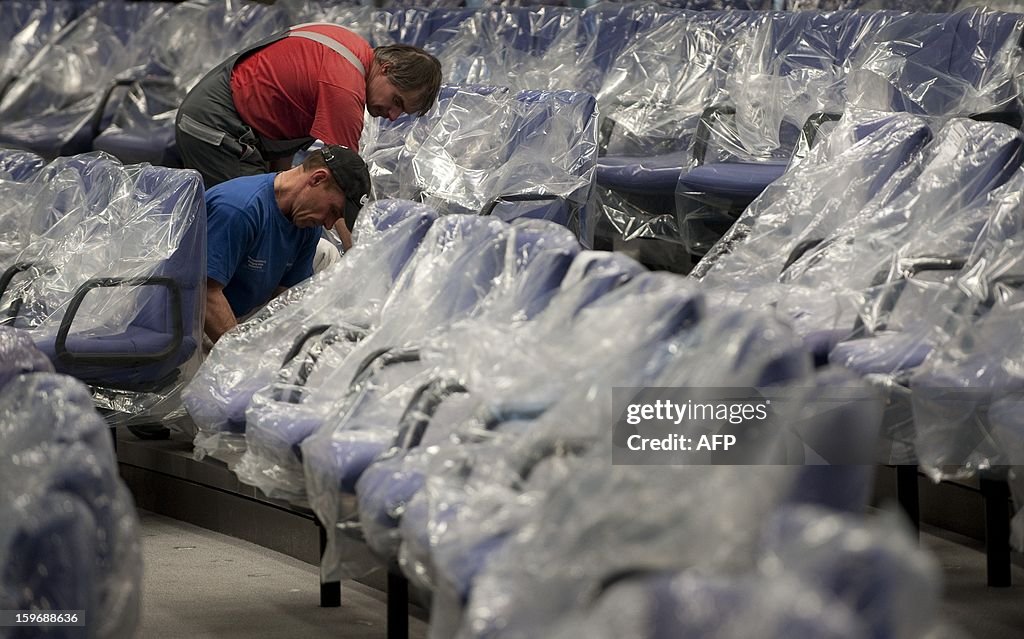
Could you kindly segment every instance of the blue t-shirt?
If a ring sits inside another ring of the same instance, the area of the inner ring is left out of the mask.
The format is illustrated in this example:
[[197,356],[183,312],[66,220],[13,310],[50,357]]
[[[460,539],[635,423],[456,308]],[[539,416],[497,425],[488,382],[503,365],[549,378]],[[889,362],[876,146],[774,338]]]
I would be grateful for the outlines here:
[[311,276],[314,253],[321,234],[319,227],[300,229],[284,216],[277,204],[273,188],[275,173],[241,177],[217,185],[206,191],[208,249],[208,277],[224,285],[224,293],[236,317],[244,316],[268,301],[278,286],[290,287]]

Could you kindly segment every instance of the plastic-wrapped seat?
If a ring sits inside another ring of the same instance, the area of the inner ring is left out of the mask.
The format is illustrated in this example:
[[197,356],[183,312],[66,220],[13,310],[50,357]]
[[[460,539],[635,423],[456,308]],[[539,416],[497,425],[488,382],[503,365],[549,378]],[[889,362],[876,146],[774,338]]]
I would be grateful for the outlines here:
[[108,123],[112,113],[104,113],[105,99],[118,74],[130,68],[136,59],[136,45],[132,37],[168,9],[167,3],[155,2],[126,3],[106,1],[94,5],[70,23],[37,52],[18,78],[10,84],[0,103],[0,143],[30,149],[48,158],[87,152],[96,136]]
[[419,193],[412,187],[417,181],[413,171],[412,160],[420,146],[447,111],[450,105],[455,104],[457,108],[464,108],[475,99],[471,96],[460,96],[463,92],[483,96],[495,93],[506,94],[508,90],[501,87],[478,85],[460,85],[443,84],[440,89],[434,107],[427,113],[419,117],[403,114],[393,121],[382,118],[372,118],[365,123],[361,144],[361,155],[366,162],[370,172],[375,194],[380,198],[395,197],[415,198]]
[[981,263],[979,244],[984,244],[984,230],[994,223],[1005,208],[1020,205],[1020,193],[1024,185],[1024,173],[1014,169],[1020,158],[1011,158],[1006,170],[1015,170],[1009,181],[944,219],[937,220],[933,229],[926,226],[902,248],[896,269],[899,274],[867,292],[855,336],[837,344],[830,354],[829,360],[862,374],[895,375],[904,380],[907,373],[921,364],[934,348],[947,338],[949,329],[957,325],[957,318],[968,319],[977,306],[957,287],[956,281]]
[[[429,353],[430,344],[445,340],[449,331],[441,330],[432,335],[413,352],[408,346],[402,349],[402,359],[391,362],[383,354],[369,370],[371,374],[358,382],[340,418],[331,420],[329,437],[318,434],[304,445],[305,449],[317,449],[317,461],[333,460],[329,467],[318,465],[316,471],[320,477],[333,476],[335,485],[345,492],[353,494],[356,481],[373,459],[388,448],[397,433],[400,420],[411,398],[426,380],[434,378],[436,365]],[[497,326],[510,331],[519,323],[531,320],[544,310],[557,290],[578,251],[578,244],[573,236],[562,227],[544,222],[530,221],[514,224],[509,245],[509,262],[502,270],[501,280],[478,311],[451,330],[467,336],[474,334],[476,326]],[[331,454],[325,454],[324,447],[330,448]]]
[[344,407],[352,386],[396,354],[401,347],[414,345],[425,336],[471,314],[495,290],[506,263],[507,244],[511,235],[509,226],[501,221],[475,216],[441,216],[433,225],[381,306],[380,320],[362,339],[354,343],[346,339],[331,340],[314,359],[297,360],[279,381],[254,394],[246,412],[247,463],[260,461],[261,472],[236,471],[243,480],[255,482],[265,491],[287,491],[292,498],[301,499],[304,492],[299,446],[310,435],[340,416],[337,411]]
[[626,239],[652,237],[678,242],[680,238],[674,215],[676,185],[680,174],[690,163],[689,148],[702,111],[719,86],[737,37],[756,22],[757,14],[738,12],[700,12],[660,11],[647,16],[639,16],[638,33],[613,61],[597,96],[603,119],[601,125],[601,156],[598,160],[596,179],[604,200],[604,213],[618,233]]
[[[86,610],[85,636],[108,637],[131,637],[138,622],[141,578],[138,524],[130,495],[120,479],[107,426],[93,408],[88,390],[79,382],[65,376],[37,373],[13,378],[0,393],[0,454],[6,461],[0,468],[3,517],[0,527],[0,602],[10,609]],[[70,629],[70,636],[81,636],[82,628]]]
[[[394,449],[368,469],[358,485],[360,517],[370,544],[381,556],[393,556],[394,532],[408,504],[424,486],[433,461],[467,459],[482,446],[500,452],[499,442],[511,441],[560,400],[596,377],[644,359],[644,353],[655,359],[659,348],[698,321],[702,312],[700,296],[679,279],[665,274],[639,274],[623,285],[622,264],[597,262],[596,270],[567,285],[536,320],[522,325],[513,333],[502,330],[453,335],[440,346],[441,361],[459,363],[442,366],[458,372],[472,400],[468,415],[465,406],[451,410],[445,394],[438,395],[445,409],[433,415],[415,406],[409,408],[410,428],[396,440]],[[331,495],[330,477],[309,471],[308,477],[321,495]],[[620,334],[620,339],[593,341],[593,334],[607,330]],[[507,333],[511,341],[499,348],[492,333]],[[331,505],[320,497],[313,507],[324,517],[324,505]],[[344,513],[334,509],[327,520],[341,520]],[[548,360],[542,368],[531,366],[531,362]],[[639,324],[644,330],[629,330]]]
[[377,195],[422,201],[445,213],[469,213],[495,216],[507,221],[526,217],[551,220],[571,229],[586,247],[593,240],[585,209],[591,195],[596,153],[596,115],[594,97],[573,91],[522,91],[512,96],[503,89],[489,86],[442,87],[437,107],[422,118],[400,118],[393,123],[371,124],[364,149]]
[[[751,211],[725,241],[733,245],[731,255],[719,257],[728,247],[717,253],[703,280],[718,287],[723,297],[734,297],[750,307],[773,303],[785,316],[791,317],[820,362],[837,343],[855,333],[860,307],[870,295],[901,279],[897,261],[944,254],[954,249],[946,244],[954,241],[961,254],[969,251],[986,217],[971,208],[979,199],[1005,182],[1021,163],[1021,137],[1006,125],[958,119],[950,120],[922,152],[916,151],[928,135],[921,122],[909,115],[901,115],[830,161],[802,164],[792,175],[767,193]],[[885,153],[888,178],[876,193],[874,167],[850,183],[855,188],[847,194],[821,192],[820,196],[808,200],[806,187],[818,194],[820,186],[806,185],[806,179],[827,174],[833,167],[844,175],[878,152]],[[823,196],[828,206],[818,207]],[[897,133],[893,127],[907,127]]]
[[415,180],[411,192],[400,194],[411,199],[419,199],[445,212],[490,215],[508,221],[524,217],[551,220],[570,228],[586,247],[593,241],[584,210],[591,196],[597,147],[595,100],[591,95],[570,91],[543,91],[523,90],[513,96],[495,93],[488,96],[459,91],[410,159]]
[[[615,443],[607,432],[607,424],[614,421],[605,400],[596,400],[585,391],[573,393],[550,409],[516,444],[502,446],[473,467],[472,475],[456,463],[427,483],[427,490],[409,504],[401,521],[405,569],[414,575],[425,570],[427,556],[459,597],[467,596],[479,571],[503,543],[494,543],[496,538],[510,539],[530,515],[538,499],[569,475],[601,463]],[[689,330],[664,341],[658,363],[637,371],[611,369],[598,381],[599,387],[628,387],[669,386],[681,389],[717,386],[756,387],[802,380],[810,374],[810,359],[784,327],[757,313],[731,311],[709,314]],[[776,452],[769,439],[758,436],[755,453],[763,461],[774,458]],[[679,434],[691,427],[705,433],[708,426],[683,421]],[[714,367],[706,364],[710,353],[719,353]],[[641,349],[632,356],[647,359],[648,353]],[[706,362],[699,370],[689,365],[694,361]],[[726,350],[721,347],[725,340],[733,345]]]
[[[342,392],[343,397],[317,435],[303,443],[301,438],[295,438],[291,428],[283,432],[275,421],[261,424],[261,428],[247,431],[251,463],[249,475],[262,468],[273,469],[291,456],[290,450],[302,442],[303,451],[316,450],[317,458],[331,463],[316,468],[316,472],[335,477],[334,485],[343,485],[350,492],[363,469],[378,454],[387,448],[394,436],[402,410],[422,379],[430,374],[433,364],[423,359],[421,349],[445,334],[449,327],[447,321],[418,338],[410,333],[397,348],[383,347],[360,363],[360,372]],[[496,282],[485,286],[489,291],[467,318],[462,310],[453,319],[462,319],[462,323],[507,325],[530,318],[543,309],[564,275],[578,248],[575,238],[562,227],[545,222],[525,221],[513,225]],[[284,437],[291,445],[284,448],[279,440]],[[261,456],[268,458],[274,463],[268,466]],[[243,469],[235,468],[241,477]],[[304,451],[300,458],[308,459]]]
[[678,221],[688,252],[701,257],[744,209],[769,185],[783,174],[802,134],[807,145],[828,112],[841,111],[845,103],[845,77],[858,53],[878,29],[896,16],[885,13],[818,12],[766,14],[739,44],[723,85],[723,94],[704,110],[692,143],[693,166],[681,174],[676,189]]
[[0,390],[14,378],[22,374],[37,372],[53,372],[53,368],[48,357],[36,348],[31,339],[23,332],[7,327],[0,326]]
[[166,166],[182,166],[175,142],[174,118],[178,107],[187,93],[211,68],[230,55],[288,26],[287,15],[281,9],[245,0],[204,0],[178,4],[156,19],[149,21],[134,41],[135,51],[131,69],[119,75],[116,81],[122,93],[109,95],[102,108],[114,110],[109,122],[93,142],[92,148],[108,152],[127,164],[146,162]]
[[[616,309],[615,303],[601,304],[600,300],[644,271],[637,263],[617,253],[582,253],[577,257],[549,305],[533,320],[511,326],[464,326],[435,342],[426,356],[438,365],[438,374],[420,387],[399,422],[399,433],[388,452],[357,477],[360,517],[370,546],[382,557],[392,557],[388,530],[396,528],[405,504],[423,487],[425,476],[413,458],[433,444],[444,446],[450,436],[465,438],[464,422],[480,411],[493,416],[483,430],[488,431],[506,421],[497,416],[541,412],[559,393],[558,389],[565,381],[586,370],[585,363],[594,356],[594,349],[628,350],[634,336],[626,332],[627,339],[583,344],[589,323],[605,319]],[[310,473],[308,482],[320,496],[312,500],[319,515],[328,521],[341,521],[347,514],[337,510],[337,500],[330,499],[332,490],[351,491],[352,480],[332,481],[332,475],[319,470],[326,462],[316,460],[324,450],[313,450],[306,465],[317,470]],[[569,355],[558,359],[558,370],[546,376],[552,384],[540,388],[533,384],[526,388],[517,378],[529,375],[540,351],[552,344]],[[667,316],[678,316],[681,326],[696,310],[684,304],[678,309],[658,307],[666,313],[650,313],[653,322],[664,321]],[[631,300],[642,297],[643,288],[631,287]],[[650,278],[651,290],[664,279],[657,276]],[[504,337],[500,340],[489,337],[500,332]],[[634,319],[643,309],[633,307]],[[523,404],[535,407],[532,411],[521,408]]]
[[42,2],[18,0],[10,0],[0,4],[0,98],[2,98],[9,84],[17,78],[23,67],[35,54],[42,47],[74,17],[71,3],[52,0]]
[[352,343],[380,322],[379,312],[390,291],[437,217],[436,211],[426,206],[399,200],[377,200],[367,205],[357,221],[354,231],[354,245],[338,266],[271,301],[263,311],[222,337],[183,393],[183,402],[199,430],[194,443],[197,450],[223,458],[236,454],[244,447],[245,412],[254,393],[276,379],[286,380],[309,358],[324,348],[323,340],[343,337],[348,326]]
[[41,157],[31,152],[12,149],[6,149],[0,148],[0,179],[8,179],[19,182],[24,182],[29,180],[41,169],[45,162]]
[[877,521],[806,507],[783,507],[760,525],[761,538],[750,565],[739,570],[698,574],[692,571],[671,572],[644,564],[609,575],[598,587],[543,633],[558,638],[631,636],[643,639],[678,636],[722,639],[753,634],[763,637],[913,637],[924,636],[935,627],[939,597],[939,571],[933,560],[917,547],[905,526],[890,514]]
[[0,180],[0,187],[6,205],[0,214],[0,294],[8,288],[12,279],[24,266],[18,266],[18,254],[39,240],[67,214],[78,212],[81,216],[83,209],[96,214],[108,205],[112,189],[101,186],[117,183],[120,166],[109,157],[101,154],[88,154],[55,160],[40,168],[34,168],[39,158],[30,152],[4,151],[3,163],[19,174],[31,173],[25,180]]
[[[95,385],[98,405],[103,407],[105,389],[110,391],[110,409],[145,412],[182,382],[183,373],[198,356],[202,329],[202,312],[205,281],[205,208],[200,177],[194,172],[146,166],[125,167],[101,155],[80,158],[91,168],[69,186],[62,182],[65,171],[47,169],[30,186],[41,188],[40,206],[48,207],[47,178],[68,204],[62,216],[20,250],[4,279],[5,309],[14,326],[26,329],[38,347],[52,359],[56,369]],[[55,161],[54,168],[77,161],[74,157],[69,162]],[[132,393],[138,404],[119,394]]]

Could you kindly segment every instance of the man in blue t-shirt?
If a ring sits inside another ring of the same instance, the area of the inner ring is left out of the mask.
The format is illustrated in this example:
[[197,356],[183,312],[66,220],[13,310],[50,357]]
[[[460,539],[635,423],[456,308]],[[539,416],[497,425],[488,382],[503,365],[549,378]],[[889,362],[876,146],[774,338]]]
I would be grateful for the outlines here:
[[207,299],[204,329],[208,338],[214,343],[242,317],[257,309],[279,293],[311,276],[315,251],[323,228],[330,229],[342,218],[350,232],[361,207],[369,197],[370,179],[366,165],[356,153],[343,146],[327,145],[322,150],[313,152],[302,165],[280,173],[240,177],[214,186],[206,194],[208,229]]

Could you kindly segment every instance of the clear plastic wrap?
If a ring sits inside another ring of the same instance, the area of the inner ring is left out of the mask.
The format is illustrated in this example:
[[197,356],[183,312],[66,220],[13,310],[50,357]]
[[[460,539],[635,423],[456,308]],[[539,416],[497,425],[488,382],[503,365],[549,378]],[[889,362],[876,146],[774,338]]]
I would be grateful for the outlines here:
[[565,8],[534,6],[530,7],[493,7],[480,9],[467,18],[429,38],[427,45],[440,60],[446,81],[456,84],[495,84],[517,89],[566,89],[595,92],[600,85],[602,72],[595,57],[600,38],[594,14]]
[[744,213],[729,231],[690,273],[710,287],[759,287],[777,281],[789,261],[800,257],[802,251],[826,239],[874,199],[887,200],[892,187],[887,184],[900,184],[899,171],[905,172],[932,136],[924,119],[911,115],[850,110],[828,138],[814,148],[802,163],[770,186]]
[[[527,405],[543,406],[561,393],[557,387],[587,370],[584,362],[594,351],[614,348],[620,343],[616,340],[583,343],[574,337],[578,331],[567,329],[567,325],[582,327],[600,317],[606,317],[609,310],[588,312],[584,310],[640,273],[643,269],[623,255],[584,253],[577,257],[563,281],[559,292],[541,314],[531,321],[507,326],[471,324],[455,327],[433,343],[423,356],[442,370],[456,371],[472,403],[471,408],[461,404],[453,410],[451,406],[454,393],[441,377],[439,385],[425,389],[428,397],[434,396],[440,404],[432,415],[425,406],[416,418],[424,424],[418,437],[399,437],[394,449],[367,469],[357,486],[362,530],[369,544],[381,557],[396,556],[397,524],[407,503],[422,486],[422,463],[438,454],[444,455],[449,436],[468,445],[473,436],[462,424],[486,402],[491,404],[496,417],[503,411],[499,404],[502,397]],[[533,367],[545,351],[558,369],[548,376],[555,383],[543,389],[522,386],[518,379]],[[328,520],[343,521],[347,512],[320,513]],[[552,347],[561,350],[563,357],[557,357],[549,352]],[[512,409],[510,403],[503,412],[523,409]],[[641,308],[634,307],[634,313],[641,314]]]
[[377,11],[374,7],[366,5],[322,2],[315,0],[281,0],[274,5],[285,10],[288,16],[288,23],[292,25],[313,22],[327,22],[339,25],[356,33],[368,41],[371,41]]
[[759,560],[760,569],[769,579],[780,573],[790,573],[820,592],[845,604],[863,624],[867,636],[907,639],[922,636],[936,621],[941,595],[941,571],[935,560],[919,548],[906,523],[899,514],[888,512],[875,519],[834,513],[826,510],[806,506],[781,510],[765,526],[762,540],[763,554]]
[[[422,340],[404,343],[405,355],[393,352],[371,360],[350,386],[341,391],[339,404],[308,448],[322,448],[316,452],[322,462],[324,452],[330,463],[316,466],[318,473],[331,475],[334,481],[324,482],[350,492],[355,481],[373,457],[387,449],[395,436],[402,413],[419,386],[430,376],[431,363],[424,360],[423,350],[449,327],[442,324],[427,332]],[[530,318],[546,305],[578,249],[578,242],[565,228],[546,222],[532,220],[517,223],[511,230],[502,267],[491,290],[465,323],[507,325]],[[267,414],[274,408],[270,394],[260,391],[253,397],[253,406],[262,405],[264,416],[246,434],[248,449],[236,472],[243,480],[253,483],[272,496],[302,497],[306,484],[292,449],[301,439],[294,436],[289,425]],[[395,319],[384,315],[382,328]],[[278,395],[289,387],[283,384],[276,389]]]
[[580,463],[538,499],[525,527],[493,554],[477,576],[458,637],[548,637],[547,629],[575,608],[599,595],[603,583],[627,571],[689,569],[701,574],[732,573],[748,568],[754,563],[759,526],[778,505],[778,500],[791,478],[792,467],[695,466],[691,467],[609,467],[599,458]]
[[855,338],[836,345],[829,359],[861,374],[885,374],[903,376],[923,362],[935,346],[944,342],[974,316],[985,296],[964,295],[965,285],[957,282],[976,275],[984,267],[984,245],[993,242],[1000,233],[994,229],[1010,208],[1019,206],[1024,185],[1024,172],[1018,171],[1004,185],[977,198],[933,227],[921,225],[901,248],[899,257],[882,284],[881,274],[876,280],[879,284],[864,291]]
[[199,429],[194,444],[197,453],[235,460],[244,447],[245,412],[253,393],[276,380],[285,381],[301,367],[327,327],[335,327],[336,337],[342,337],[346,327],[351,328],[353,338],[379,323],[379,311],[394,283],[437,216],[430,207],[394,200],[378,200],[368,204],[356,222],[353,247],[338,264],[272,301],[252,318],[221,338],[183,394],[185,406]]
[[754,21],[755,15],[739,12],[708,14],[660,10],[638,17],[639,32],[615,59],[597,96],[601,113],[601,157],[598,161],[597,181],[602,190],[602,212],[622,239],[657,238],[679,243],[680,235],[675,216],[675,190],[680,172],[690,164],[690,146],[702,111],[718,91],[736,37]]
[[103,106],[107,92],[119,74],[132,66],[137,56],[134,36],[167,10],[167,3],[151,2],[129,3],[107,1],[94,4],[40,48],[5,92],[0,103],[0,142],[31,149],[49,158],[88,151],[95,136],[103,126]]
[[494,93],[507,93],[506,89],[499,87],[442,85],[437,101],[432,109],[421,117],[401,116],[393,122],[382,118],[371,118],[366,121],[361,139],[361,155],[367,163],[375,193],[380,197],[402,197],[412,199],[419,194],[415,187],[411,161],[424,141],[451,104],[471,104],[482,96]]
[[199,359],[205,282],[205,208],[202,185],[197,173],[142,165],[124,167],[105,153],[56,159],[24,186],[21,199],[13,201],[19,239],[17,252],[3,262],[5,285],[0,304],[15,327],[25,329],[39,348],[52,359],[58,372],[66,372],[92,385],[97,405],[111,412],[113,421],[166,414]]
[[[929,133],[922,122],[907,114],[873,122],[855,119],[839,128],[836,151],[818,151],[759,199],[707,261],[696,268],[706,284],[720,290],[722,296],[756,308],[771,303],[785,316],[792,317],[798,332],[809,342],[819,359],[840,341],[859,329],[879,327],[886,312],[887,294],[907,286],[905,275],[934,257],[967,255],[991,212],[983,203],[987,193],[1009,179],[1021,160],[1021,136],[1006,125],[951,119],[922,150]],[[866,125],[872,132],[851,144],[846,134]],[[850,192],[839,191],[835,179],[850,179]],[[927,294],[926,276],[919,282]]]
[[[681,388],[706,385],[753,386],[808,375],[809,360],[785,329],[763,315],[729,312],[700,319],[678,277],[656,273],[662,287],[637,295],[657,279],[640,277],[583,311],[595,318],[635,322],[650,328],[645,335],[636,335],[618,351],[614,341],[586,360],[588,366],[574,375],[570,386],[553,388],[562,395],[546,411],[512,402],[496,415],[499,428],[476,445],[449,446],[425,452],[412,468],[426,474],[425,487],[406,506],[399,526],[403,542],[399,555],[406,573],[419,582],[434,584],[437,605],[457,606],[472,588],[477,572],[488,565],[493,552],[529,523],[547,492],[593,463],[606,470],[613,437],[608,431],[612,416],[608,392],[611,387],[671,386]],[[540,370],[524,379],[509,397],[517,397],[530,387],[535,394],[554,383]],[[618,326],[614,320],[600,324],[600,332]],[[573,332],[588,335],[586,323]],[[699,369],[690,365],[696,360],[704,363]],[[772,446],[766,445],[763,454],[771,454]],[[555,369],[553,378],[566,377]],[[662,469],[645,468],[655,474]]]
[[419,200],[436,207],[443,213],[479,213],[509,220],[524,217],[549,219],[572,229],[587,247],[594,237],[584,210],[591,197],[597,149],[595,98],[587,94],[568,91],[522,91],[514,95],[482,87],[456,91],[426,117],[372,130],[371,140],[363,144],[377,196]]
[[44,46],[72,17],[72,5],[67,2],[10,0],[0,4],[0,98],[4,94],[9,84],[19,76],[23,68],[38,50]]
[[718,95],[712,97],[702,114],[693,139],[691,165],[681,174],[676,191],[676,207],[683,239],[690,254],[703,255],[746,206],[784,172],[807,124],[829,116],[818,115],[841,112],[846,102],[846,78],[859,52],[866,46],[873,34],[894,16],[887,13],[765,13],[737,38]]
[[581,605],[545,635],[565,639],[573,637],[635,637],[639,639],[672,636],[695,636],[719,639],[737,639],[754,635],[767,638],[804,637],[891,637],[905,639],[928,637],[936,625],[940,581],[938,567],[913,541],[904,524],[888,513],[877,521],[835,514],[826,510],[802,507],[780,510],[761,526],[762,539],[755,565],[741,572],[711,574],[694,570],[678,572],[649,568],[612,576],[602,587],[596,600]]
[[25,182],[32,178],[45,163],[42,157],[30,152],[13,149],[6,149],[0,148],[0,180],[9,181]]
[[[139,619],[142,572],[138,521],[130,494],[119,478],[112,443],[106,425],[93,408],[88,390],[80,383],[66,376],[38,373],[13,378],[0,392],[0,512],[0,564],[4,564],[0,584],[0,605],[7,610],[85,610],[85,637],[126,638],[133,636]],[[14,632],[13,637],[30,636]]]
[[40,372],[53,372],[53,367],[49,359],[42,352],[37,349],[31,339],[23,332],[7,327],[0,326],[0,389],[17,376],[25,373]]
[[268,490],[274,483],[299,491],[292,497],[300,499],[302,491],[302,461],[307,455],[298,456],[299,445],[317,430],[343,415],[339,413],[361,381],[393,357],[401,357],[403,347],[415,346],[425,336],[477,311],[497,286],[507,262],[506,251],[511,229],[503,221],[476,216],[443,216],[434,223],[391,289],[380,310],[380,322],[357,343],[343,338],[327,345],[300,377],[291,375],[255,393],[246,411],[246,440],[252,454],[262,459],[261,464],[277,467],[276,473],[264,472],[261,481]]
[[114,110],[109,124],[94,142],[94,148],[112,153],[126,163],[149,162],[173,166],[181,165],[174,149],[174,120],[177,109],[189,90],[212,68],[230,55],[288,27],[288,16],[283,9],[245,0],[199,0],[177,4],[157,18],[148,21],[134,38],[131,67],[118,74],[117,81],[128,89],[103,106]]
[[981,9],[969,9],[955,13],[907,14],[892,20],[871,34],[849,73],[847,92],[850,102],[862,107],[943,116],[964,116],[981,113],[1019,115],[1020,86],[1017,80],[1021,53],[1018,45],[1024,27],[1019,16]]

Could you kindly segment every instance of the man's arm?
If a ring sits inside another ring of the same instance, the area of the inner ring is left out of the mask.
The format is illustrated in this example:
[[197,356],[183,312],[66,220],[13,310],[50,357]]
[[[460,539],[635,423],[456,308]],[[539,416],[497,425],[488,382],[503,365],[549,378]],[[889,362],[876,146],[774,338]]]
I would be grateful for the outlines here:
[[216,342],[226,332],[237,325],[237,320],[223,292],[224,285],[213,279],[207,277],[206,313],[204,319],[204,331],[211,341]]

